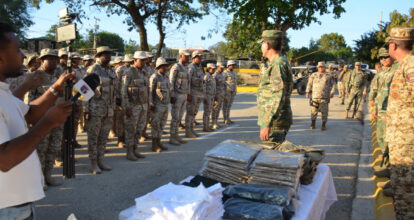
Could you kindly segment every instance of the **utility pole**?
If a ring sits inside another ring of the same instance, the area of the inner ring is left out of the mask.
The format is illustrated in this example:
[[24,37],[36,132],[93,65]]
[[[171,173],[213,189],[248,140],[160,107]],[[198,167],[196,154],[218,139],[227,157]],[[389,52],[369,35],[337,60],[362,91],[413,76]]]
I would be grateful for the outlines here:
[[95,19],[94,30],[94,36],[93,49],[95,50],[97,46],[97,32],[99,28],[99,25],[97,25],[97,19],[98,21],[100,20],[95,17],[94,18]]
[[382,22],[383,13],[381,10],[380,17],[380,33],[381,33],[383,29]]

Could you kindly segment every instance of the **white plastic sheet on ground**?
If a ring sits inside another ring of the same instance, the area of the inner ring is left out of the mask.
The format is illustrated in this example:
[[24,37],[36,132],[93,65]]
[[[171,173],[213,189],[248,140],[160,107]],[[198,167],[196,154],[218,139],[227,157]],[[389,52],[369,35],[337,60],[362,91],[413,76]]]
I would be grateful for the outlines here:
[[176,220],[220,220],[224,212],[223,206],[221,201],[223,188],[222,189],[221,184],[217,184],[206,189],[202,184],[195,188],[182,185],[177,185],[170,183],[134,200],[136,204],[132,215],[127,220],[157,220],[161,219]]

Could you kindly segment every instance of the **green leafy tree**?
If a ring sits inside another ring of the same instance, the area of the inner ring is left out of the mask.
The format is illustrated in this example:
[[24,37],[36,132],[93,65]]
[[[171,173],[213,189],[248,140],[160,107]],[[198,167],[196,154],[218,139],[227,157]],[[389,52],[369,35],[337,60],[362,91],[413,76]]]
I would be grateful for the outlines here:
[[337,59],[341,59],[348,60],[352,59],[353,53],[351,47],[346,46],[345,40],[343,36],[337,33],[329,33],[331,34],[326,34],[322,35],[320,39],[316,42],[320,45],[320,49],[321,49],[325,52],[330,53]]
[[7,23],[13,26],[15,30],[18,37],[23,40],[25,37],[25,32],[33,23],[30,16],[29,11],[31,7],[31,4],[24,0],[0,0],[0,21]]
[[122,38],[117,34],[104,31],[97,33],[97,39],[98,37],[97,44],[99,46],[108,46],[113,49],[114,49],[119,52],[124,52],[124,42]]
[[127,54],[134,54],[134,52],[140,50],[140,48],[136,41],[132,40],[129,40],[128,43],[125,44],[124,49],[124,53]]

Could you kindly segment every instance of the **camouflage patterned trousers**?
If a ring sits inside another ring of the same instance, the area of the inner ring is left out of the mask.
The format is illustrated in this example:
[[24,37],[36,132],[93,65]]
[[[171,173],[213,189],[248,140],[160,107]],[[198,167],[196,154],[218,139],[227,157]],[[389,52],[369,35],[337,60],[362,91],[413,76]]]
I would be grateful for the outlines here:
[[125,113],[121,106],[116,106],[114,113],[114,118],[113,125],[112,129],[116,136],[121,139],[125,137],[125,126],[124,119]]
[[167,121],[168,115],[168,104],[156,104],[155,106],[155,110],[153,111],[151,111],[151,129],[152,137],[155,138],[161,138],[162,136],[163,130],[165,125]]
[[77,101],[74,105],[73,111],[74,121],[73,128],[74,126],[73,133],[73,137],[74,137],[76,141],[76,138],[78,133],[79,125],[81,122],[82,113],[83,111],[82,104],[78,102]]
[[170,134],[177,134],[178,130],[179,123],[181,122],[183,113],[184,111],[187,98],[187,94],[178,94],[176,98],[176,101],[173,105],[172,103],[171,112],[171,116],[172,116],[170,128]]
[[92,115],[88,121],[86,126],[87,128],[88,144],[88,148],[89,158],[92,160],[103,159],[104,155],[105,148],[108,138],[109,133],[112,126],[113,121],[113,117],[105,116],[94,116]]
[[123,119],[125,126],[125,142],[127,146],[135,146],[139,144],[139,141],[142,133],[146,125],[147,115],[147,105],[143,105],[137,104],[131,109],[132,113],[132,117],[127,117],[125,113]]
[[317,118],[318,112],[321,112],[322,116],[322,121],[326,121],[328,120],[329,104],[329,100],[327,99],[312,99],[313,104],[311,107],[311,120],[316,120]]
[[340,98],[342,103],[344,103],[345,99],[345,87],[342,81],[339,81],[337,85],[338,86],[339,98]]
[[285,108],[287,109],[281,109],[277,115],[273,116],[271,123],[270,122],[269,142],[272,142],[278,144],[282,143],[285,139],[288,132],[292,123],[292,112],[290,108]]
[[185,121],[185,126],[189,128],[193,127],[193,124],[195,120],[195,117],[198,112],[198,110],[202,101],[204,100],[204,97],[194,96],[193,96],[191,102],[187,102],[187,111]]
[[352,106],[353,102],[354,104],[354,109],[352,109],[356,112],[360,106],[363,96],[363,91],[357,90],[351,90],[348,96],[346,103],[346,110],[350,110]]
[[213,104],[212,118],[213,122],[217,122],[220,112],[221,109],[223,104],[224,98],[224,94],[219,94],[215,96],[214,105]]
[[230,112],[232,104],[233,104],[234,99],[236,95],[236,91],[230,92],[232,91],[226,91],[223,102],[223,116],[224,120],[229,120],[230,116]]
[[376,126],[376,140],[378,145],[384,153],[384,151],[388,144],[385,140],[386,119],[386,112],[379,112],[377,113]]
[[63,134],[63,126],[52,129],[50,133],[45,136],[39,144],[37,148],[37,151],[42,168],[43,172],[45,173],[52,170],[53,168],[54,162],[58,151],[61,151],[62,146]]
[[203,124],[205,125],[209,125],[211,115],[213,107],[214,99],[214,95],[206,95],[203,106],[204,107],[203,118]]
[[[408,165],[395,165],[391,164],[391,184],[394,194],[395,208],[396,220],[409,220],[414,219],[414,209],[413,211],[414,204],[414,164]],[[414,148],[414,145],[409,146]]]

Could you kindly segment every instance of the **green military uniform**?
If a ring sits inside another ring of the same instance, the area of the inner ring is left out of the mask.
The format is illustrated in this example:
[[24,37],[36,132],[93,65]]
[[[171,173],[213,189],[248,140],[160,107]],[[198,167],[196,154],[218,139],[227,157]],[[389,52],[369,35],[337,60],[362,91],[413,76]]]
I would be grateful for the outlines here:
[[[290,98],[293,86],[292,74],[290,66],[286,58],[281,56],[276,56],[267,62],[267,68],[263,68],[260,74],[259,86],[257,96],[257,103],[259,112],[258,115],[258,124],[261,129],[268,127],[270,128],[269,138],[269,142],[280,143],[284,141],[292,123],[292,113],[290,101]],[[270,39],[281,38],[283,34],[279,31],[271,30],[265,30],[262,35],[262,40]]]
[[[363,93],[365,93],[367,88],[367,77],[362,71],[358,72],[355,70],[351,72],[349,81],[347,82],[346,86],[346,90],[349,92],[346,106],[346,110],[349,111],[353,103],[354,103],[354,113],[357,112],[363,97]],[[355,66],[360,65],[360,63],[356,62]]]

